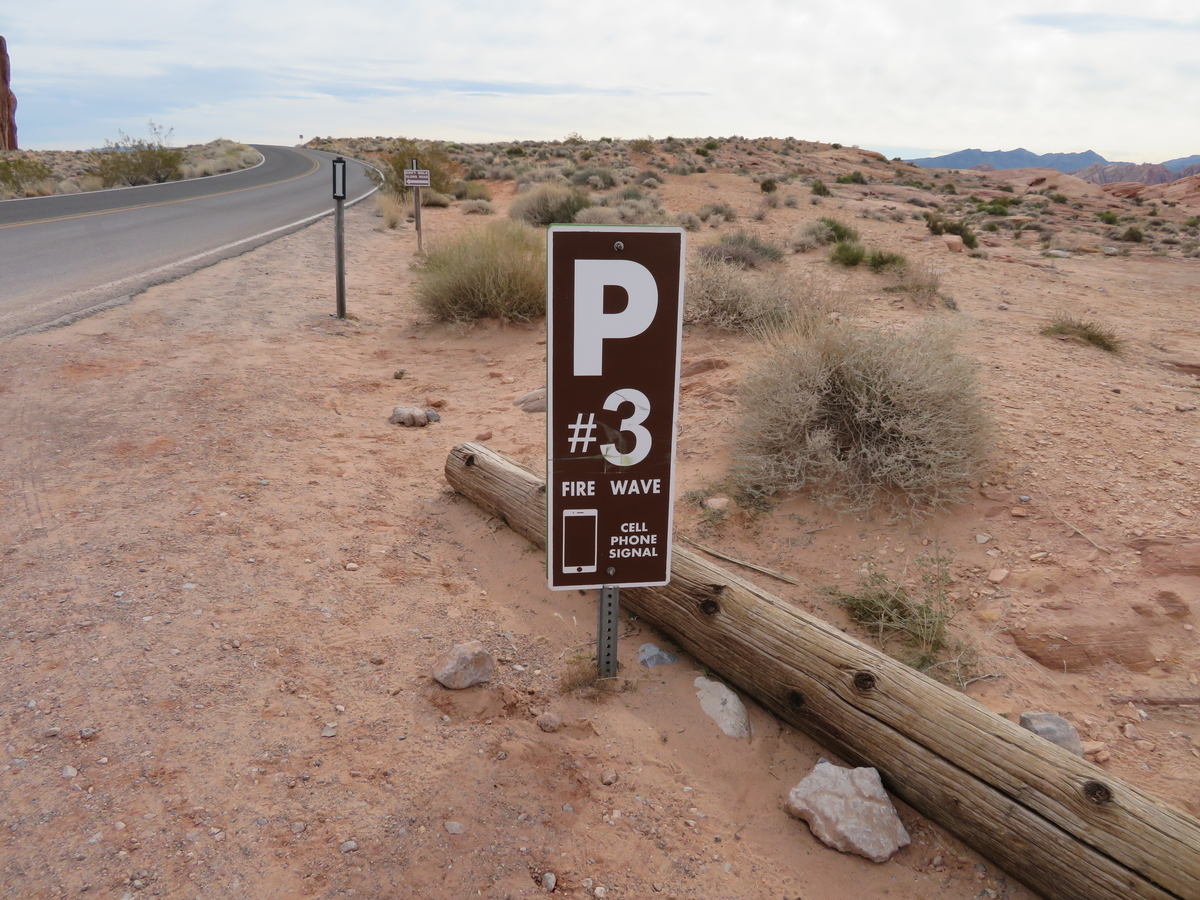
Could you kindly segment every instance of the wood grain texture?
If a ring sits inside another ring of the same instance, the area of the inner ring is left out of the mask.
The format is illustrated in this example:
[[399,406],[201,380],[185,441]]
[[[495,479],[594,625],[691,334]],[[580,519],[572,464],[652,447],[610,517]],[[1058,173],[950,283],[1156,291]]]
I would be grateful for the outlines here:
[[[1200,821],[1004,719],[964,695],[929,678],[680,546],[673,548],[672,580],[667,586],[622,590],[624,607],[672,637],[692,655],[781,717],[851,762],[876,767],[890,790],[1046,897],[1074,900],[1200,900]],[[481,444],[455,446],[446,463],[449,484],[533,542],[545,546],[545,484],[539,475]]]

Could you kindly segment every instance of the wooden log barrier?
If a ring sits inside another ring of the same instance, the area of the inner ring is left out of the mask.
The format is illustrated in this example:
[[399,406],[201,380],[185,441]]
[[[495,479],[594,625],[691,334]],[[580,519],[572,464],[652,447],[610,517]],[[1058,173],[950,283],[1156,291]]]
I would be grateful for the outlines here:
[[[675,545],[671,581],[666,587],[623,589],[622,606],[674,639],[684,649],[780,717],[852,763],[877,768],[890,790],[1043,896],[1068,900],[1200,900],[1200,821],[995,714],[968,697],[917,672],[779,598]],[[543,477],[479,443],[466,443],[452,449],[444,469],[451,486],[537,545],[545,546],[545,485]]]

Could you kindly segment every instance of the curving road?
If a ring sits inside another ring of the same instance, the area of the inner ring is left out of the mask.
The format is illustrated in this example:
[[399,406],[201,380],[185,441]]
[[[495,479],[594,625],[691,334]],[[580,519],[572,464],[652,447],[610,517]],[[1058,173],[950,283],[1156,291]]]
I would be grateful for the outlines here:
[[[330,153],[297,148],[257,145],[264,162],[253,168],[214,177],[131,188],[0,202],[0,339],[63,324],[125,301],[147,288],[246,251],[298,229],[332,212]],[[348,159],[348,206],[374,192],[363,164]]]

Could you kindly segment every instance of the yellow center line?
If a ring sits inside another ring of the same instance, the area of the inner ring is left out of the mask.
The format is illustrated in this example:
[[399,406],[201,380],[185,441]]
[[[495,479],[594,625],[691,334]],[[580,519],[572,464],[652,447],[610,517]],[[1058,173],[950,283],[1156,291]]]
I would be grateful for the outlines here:
[[320,160],[310,159],[311,167],[302,173],[283,180],[249,187],[229,190],[200,196],[160,202],[134,205],[65,216],[0,225],[0,230],[10,228],[64,221],[138,209],[145,209],[234,194],[287,183],[309,176],[320,167]]

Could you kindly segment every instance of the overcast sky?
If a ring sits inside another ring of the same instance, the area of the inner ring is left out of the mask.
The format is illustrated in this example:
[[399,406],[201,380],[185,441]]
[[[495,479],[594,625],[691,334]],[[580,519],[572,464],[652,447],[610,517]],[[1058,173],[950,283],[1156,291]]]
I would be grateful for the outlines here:
[[250,142],[291,144],[315,135],[358,136],[384,135],[478,141],[614,136],[786,136],[854,144],[909,158],[967,148],[1097,152],[1111,160],[1156,162],[1200,152],[1200,8],[1194,0],[963,2],[959,0],[606,0],[602,2],[442,0],[420,4],[406,0],[107,0],[39,0],[3,4],[0,33],[8,39],[22,148],[93,148],[119,132],[144,135],[148,118],[173,129],[180,144],[224,137]]

